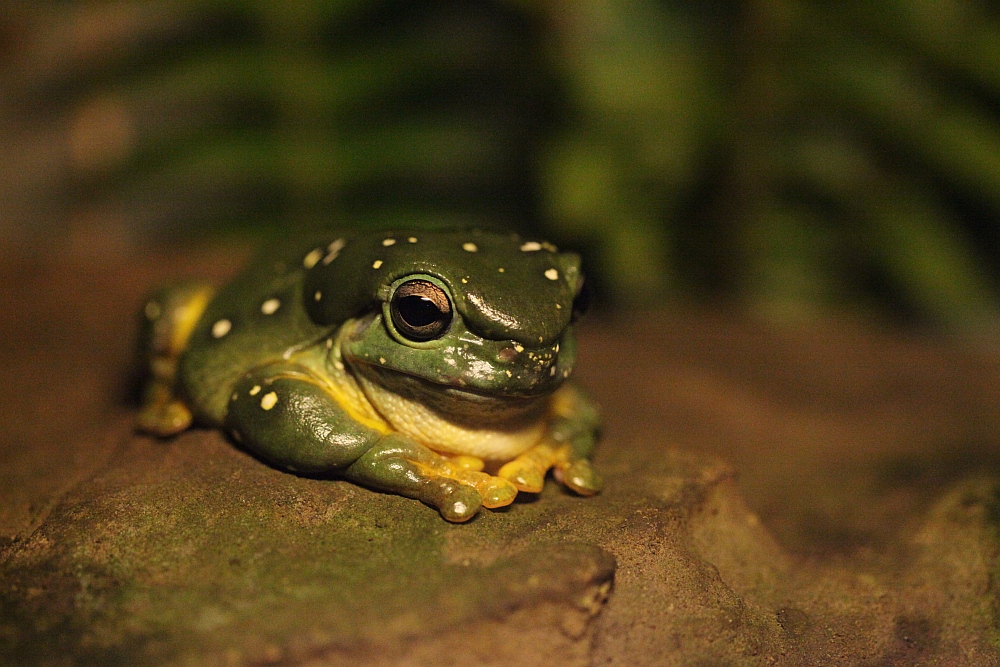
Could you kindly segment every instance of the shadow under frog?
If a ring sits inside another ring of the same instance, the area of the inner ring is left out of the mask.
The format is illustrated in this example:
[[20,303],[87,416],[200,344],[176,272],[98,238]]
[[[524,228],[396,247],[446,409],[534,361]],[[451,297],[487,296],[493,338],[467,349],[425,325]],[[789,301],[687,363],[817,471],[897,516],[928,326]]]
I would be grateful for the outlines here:
[[220,427],[245,448],[282,469],[307,475],[334,475],[363,485],[415,498],[435,507],[448,521],[466,521],[480,509],[510,505],[519,491],[539,493],[549,469],[564,486],[586,496],[599,492],[602,482],[589,463],[599,421],[595,408],[568,379],[576,357],[571,322],[584,306],[579,257],[548,244],[480,231],[341,233],[291,250],[265,252],[221,291],[199,283],[162,289],[145,304],[143,339],[150,371],[138,428],[161,437],[176,434],[195,422]]

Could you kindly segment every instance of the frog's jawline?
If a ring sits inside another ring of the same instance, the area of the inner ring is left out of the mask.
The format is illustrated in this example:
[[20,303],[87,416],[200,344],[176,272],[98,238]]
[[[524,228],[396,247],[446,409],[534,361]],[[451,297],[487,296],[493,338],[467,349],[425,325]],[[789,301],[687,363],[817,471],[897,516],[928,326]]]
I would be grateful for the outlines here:
[[422,403],[434,411],[453,419],[463,420],[467,419],[472,423],[480,422],[505,421],[535,414],[544,406],[545,400],[555,390],[556,386],[546,386],[544,390],[529,394],[523,393],[511,394],[479,392],[451,384],[442,383],[359,360],[351,365],[369,378],[390,390]]

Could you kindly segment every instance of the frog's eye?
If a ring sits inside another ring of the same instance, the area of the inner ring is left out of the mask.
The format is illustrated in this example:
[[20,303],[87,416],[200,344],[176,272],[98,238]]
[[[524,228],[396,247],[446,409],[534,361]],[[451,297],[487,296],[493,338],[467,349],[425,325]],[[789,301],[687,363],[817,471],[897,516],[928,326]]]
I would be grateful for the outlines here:
[[390,310],[393,323],[400,334],[411,340],[419,342],[435,339],[446,331],[452,319],[452,307],[447,295],[440,287],[426,280],[414,279],[401,284],[395,291],[390,302]]
[[591,299],[591,293],[587,282],[581,279],[581,284],[575,297],[572,306],[572,316],[571,321],[575,321],[582,317],[590,307]]

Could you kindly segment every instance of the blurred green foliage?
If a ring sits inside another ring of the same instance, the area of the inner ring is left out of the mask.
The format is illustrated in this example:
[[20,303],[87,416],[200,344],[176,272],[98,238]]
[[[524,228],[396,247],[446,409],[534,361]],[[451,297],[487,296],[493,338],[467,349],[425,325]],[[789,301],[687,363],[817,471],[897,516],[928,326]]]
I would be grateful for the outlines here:
[[774,316],[798,318],[833,308],[886,313],[961,330],[995,330],[1000,319],[1000,227],[1000,10],[983,0],[728,0],[423,1],[379,0],[188,0],[3,2],[0,23],[0,121],[5,230],[46,230],[106,246],[112,237],[179,239],[222,233],[276,235],[326,225],[470,224],[508,227],[582,249],[604,299],[619,304],[645,305],[684,300],[735,300]]

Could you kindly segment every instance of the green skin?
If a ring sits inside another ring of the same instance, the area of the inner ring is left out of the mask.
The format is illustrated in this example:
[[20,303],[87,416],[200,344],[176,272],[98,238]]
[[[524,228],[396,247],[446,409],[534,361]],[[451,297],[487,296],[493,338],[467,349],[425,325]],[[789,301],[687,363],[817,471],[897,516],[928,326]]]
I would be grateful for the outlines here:
[[[319,242],[263,256],[211,298],[178,349],[166,351],[164,340],[181,326],[175,316],[199,289],[191,286],[161,291],[146,307],[153,373],[140,423],[141,429],[165,436],[184,429],[192,420],[224,428],[243,447],[277,467],[304,474],[334,475],[361,485],[422,500],[453,522],[469,519],[481,508],[508,505],[519,490],[537,491],[550,466],[564,485],[585,496],[598,492],[602,483],[589,464],[598,426],[597,410],[567,381],[576,359],[571,320],[582,281],[578,257],[545,244],[484,232],[397,232],[332,234]],[[433,284],[446,294],[452,316],[445,329],[430,340],[412,340],[394,322],[391,310],[396,289],[415,278]],[[422,437],[405,426],[410,423],[393,402],[378,402],[383,390],[448,425],[490,436],[529,432],[541,434],[540,447],[518,446],[524,453],[478,446],[473,436],[466,450],[437,446],[433,436]]]

